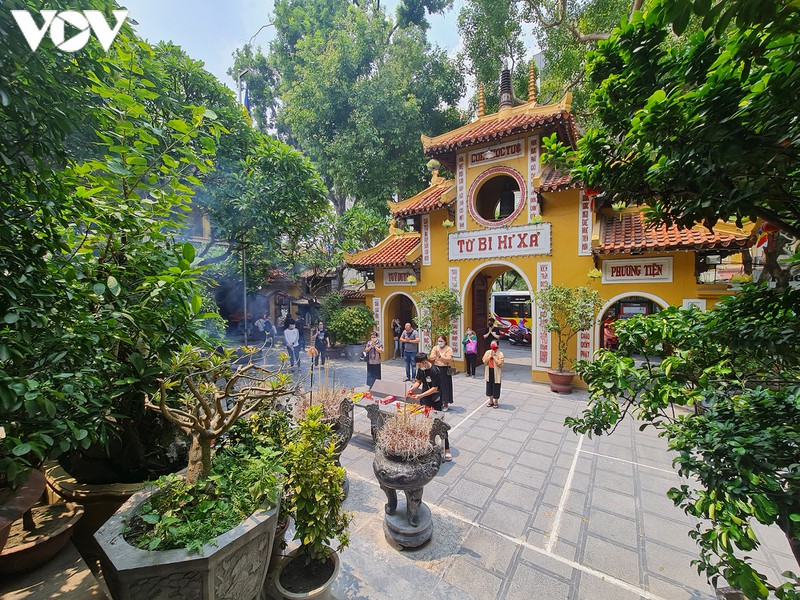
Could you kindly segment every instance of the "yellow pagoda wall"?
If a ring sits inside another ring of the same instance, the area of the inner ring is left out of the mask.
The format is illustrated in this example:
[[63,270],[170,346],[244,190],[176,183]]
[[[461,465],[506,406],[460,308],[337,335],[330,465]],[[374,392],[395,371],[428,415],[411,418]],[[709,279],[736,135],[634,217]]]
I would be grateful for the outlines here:
[[[461,339],[467,326],[472,326],[479,334],[485,331],[487,323],[471,323],[473,311],[472,285],[479,274],[489,275],[488,290],[501,273],[513,269],[520,273],[532,292],[537,290],[539,269],[549,264],[552,283],[567,286],[587,285],[599,291],[605,302],[592,331],[573,341],[569,356],[579,356],[579,343],[583,343],[583,355],[588,359],[601,344],[601,316],[615,302],[624,296],[642,296],[664,307],[682,305],[692,300],[711,308],[724,292],[696,284],[693,252],[652,253],[633,256],[623,255],[597,257],[579,254],[582,191],[577,189],[542,194],[541,224],[529,212],[529,200],[536,197],[532,189],[540,184],[541,170],[530,157],[530,150],[538,158],[538,138],[531,144],[532,136],[520,136],[495,143],[493,147],[523,139],[526,145],[524,155],[504,161],[470,167],[469,160],[460,161],[456,173],[457,199],[449,209],[443,208],[422,216],[423,252],[418,280],[412,283],[395,281],[389,286],[384,279],[384,269],[375,269],[375,287],[366,301],[378,317],[383,341],[390,358],[393,341],[390,324],[396,315],[392,313],[392,300],[401,294],[410,297],[418,314],[420,292],[430,288],[448,286],[457,291],[462,302],[463,312],[454,329],[451,341],[454,351],[454,364],[462,371],[465,367]],[[498,227],[487,226],[478,222],[461,203],[470,203],[469,191],[475,181],[487,171],[499,166],[510,168],[522,175],[526,188],[523,209],[514,219]],[[450,256],[449,238],[470,232],[509,233],[530,227],[550,228],[550,247],[546,253],[507,257],[495,247],[479,256],[462,259]],[[602,270],[608,260],[608,266],[618,265],[618,271],[626,272],[651,263],[665,265],[671,263],[671,281],[606,282],[602,279],[589,279],[588,273],[596,267]],[[531,379],[535,382],[548,382],[546,370],[556,364],[555,338],[535,327],[531,355]],[[536,336],[541,334],[546,338],[545,348],[549,342],[549,362],[536,359],[540,346]],[[597,236],[596,214],[592,214],[589,231]],[[457,159],[492,145],[474,147],[458,155]],[[421,349],[430,350],[431,340],[424,334]],[[455,221],[452,227],[443,226],[445,220]],[[537,312],[534,306],[532,318],[536,326]],[[459,210],[465,211],[460,223]]]

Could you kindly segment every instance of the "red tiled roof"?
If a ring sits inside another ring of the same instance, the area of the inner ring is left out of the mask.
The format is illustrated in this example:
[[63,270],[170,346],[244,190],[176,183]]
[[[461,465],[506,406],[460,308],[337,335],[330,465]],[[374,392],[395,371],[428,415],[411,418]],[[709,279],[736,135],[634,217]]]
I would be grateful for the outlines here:
[[356,300],[363,300],[365,297],[363,290],[344,289],[339,291],[345,299]]
[[433,185],[415,196],[396,204],[390,204],[390,210],[394,218],[402,218],[419,214],[427,213],[450,204],[455,199],[455,195],[447,199],[443,199],[446,193],[455,188],[455,182],[451,180],[441,184]]
[[540,184],[536,190],[540,192],[555,192],[565,190],[574,187],[578,187],[578,184],[572,182],[570,173],[563,173],[555,169],[550,169],[544,176]]
[[676,225],[668,227],[663,225],[654,227],[644,224],[642,213],[626,213],[619,216],[606,216],[601,223],[600,246],[594,249],[594,254],[603,254],[681,250],[694,250],[724,248],[746,248],[752,244],[752,239],[746,236],[742,237],[710,231],[706,227],[681,228]]
[[413,252],[419,253],[420,233],[407,233],[400,235],[390,235],[373,248],[351,255],[345,255],[345,262],[351,267],[397,267],[410,265],[409,257]]
[[544,128],[551,128],[560,124],[565,124],[569,137],[574,138],[574,123],[571,115],[568,110],[564,109],[548,113],[524,113],[512,114],[505,117],[488,119],[483,118],[451,132],[436,137],[430,140],[428,145],[424,147],[425,156],[434,156],[442,153],[451,152],[459,148],[496,140],[517,134]]

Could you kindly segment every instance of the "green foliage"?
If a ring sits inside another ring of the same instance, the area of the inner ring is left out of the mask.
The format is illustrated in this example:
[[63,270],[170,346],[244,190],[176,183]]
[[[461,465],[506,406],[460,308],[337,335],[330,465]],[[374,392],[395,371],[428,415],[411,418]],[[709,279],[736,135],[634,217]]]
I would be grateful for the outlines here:
[[584,286],[572,288],[558,285],[552,285],[545,289],[534,293],[534,299],[539,309],[547,311],[547,318],[546,331],[556,334],[557,344],[557,371],[563,372],[566,360],[574,364],[576,360],[568,355],[570,341],[581,331],[591,329],[597,312],[602,305],[602,299],[596,290],[591,290]]
[[463,91],[463,80],[444,51],[430,46],[424,35],[425,14],[444,10],[450,2],[410,0],[400,3],[398,20],[394,24],[377,3],[324,2],[320,0],[276,1],[273,21],[277,35],[265,59],[248,47],[237,55],[232,72],[252,68],[242,79],[255,84],[257,121],[263,124],[275,120],[280,135],[298,146],[318,166],[339,215],[343,213],[348,195],[385,216],[387,202],[396,192],[405,198],[426,186],[425,161],[419,141],[420,131],[435,135],[459,125],[455,104]]
[[344,344],[355,344],[365,340],[371,330],[376,326],[373,312],[367,307],[363,305],[347,307],[337,311],[331,316],[328,326],[332,333],[338,341]]
[[[631,204],[650,204],[653,220],[692,227],[698,221],[712,227],[719,220],[766,219],[796,238],[800,237],[798,154],[796,140],[800,137],[793,94],[800,82],[796,65],[800,56],[800,13],[790,0],[718,3],[683,0],[657,0],[651,10],[624,25],[590,57],[589,72],[598,124],[580,141],[578,154],[549,153],[553,157],[572,161],[573,175],[589,186],[609,191]],[[697,29],[686,29],[693,10],[702,21]],[[672,32],[684,35],[677,41]]]
[[[800,598],[797,577],[785,573],[783,582],[771,582],[755,569],[746,553],[758,548],[761,543],[753,528],[754,522],[781,527],[797,559],[800,555],[800,479],[798,475],[800,431],[800,290],[776,291],[747,285],[741,293],[722,302],[716,310],[707,313],[670,308],[658,314],[617,322],[618,351],[600,350],[592,363],[580,363],[578,371],[590,387],[590,404],[581,417],[567,419],[567,425],[579,432],[598,435],[612,432],[629,412],[646,426],[655,426],[677,454],[674,462],[682,476],[700,483],[673,488],[667,495],[689,515],[702,519],[690,534],[701,548],[697,566],[715,583],[720,576],[745,592],[748,598],[766,598],[769,589],[780,599]],[[688,406],[694,414],[675,413],[674,406]]]
[[286,483],[287,507],[295,523],[295,539],[301,541],[300,554],[307,563],[324,561],[327,557],[334,538],[339,542],[335,550],[339,551],[349,544],[348,530],[351,516],[343,511],[345,470],[336,464],[332,425],[323,421],[322,407],[314,405],[307,410],[305,419],[299,422],[297,434],[288,445],[286,463],[288,474]]
[[156,483],[163,489],[146,501],[127,525],[125,538],[136,547],[149,550],[187,549],[190,553],[199,551],[216,537],[237,526],[260,507],[274,506],[278,500],[285,472],[280,463],[278,451],[260,445],[251,452],[244,452],[235,447],[221,452],[215,457],[213,471],[207,479],[191,484],[176,474],[164,477]]
[[451,321],[459,317],[462,313],[462,307],[457,293],[449,288],[443,287],[439,288],[430,288],[419,294],[420,314],[414,320],[416,325],[421,329],[428,330],[434,340],[442,334],[448,341],[452,328]]
[[343,295],[338,292],[332,292],[321,298],[319,312],[320,318],[326,325],[330,325],[330,322],[334,315],[336,313],[342,309]]
[[[14,79],[3,79],[0,89],[13,89],[1,118],[5,166],[0,177],[4,219],[0,241],[4,269],[0,297],[0,393],[7,436],[0,444],[1,476],[15,481],[25,467],[38,465],[50,453],[107,441],[116,425],[127,429],[125,417],[143,413],[141,389],[149,387],[173,351],[188,341],[199,341],[203,319],[193,248],[173,241],[198,175],[209,167],[219,132],[212,113],[174,98],[163,66],[149,46],[135,38],[125,26],[107,55],[92,42],[83,51],[67,55],[45,43],[33,54],[5,10],[2,26],[7,32]],[[135,442],[124,446],[130,457],[141,461],[147,450]],[[111,8],[109,3],[92,2],[86,8]],[[118,417],[112,422],[106,418],[112,410]],[[35,10],[33,3],[16,3]]]

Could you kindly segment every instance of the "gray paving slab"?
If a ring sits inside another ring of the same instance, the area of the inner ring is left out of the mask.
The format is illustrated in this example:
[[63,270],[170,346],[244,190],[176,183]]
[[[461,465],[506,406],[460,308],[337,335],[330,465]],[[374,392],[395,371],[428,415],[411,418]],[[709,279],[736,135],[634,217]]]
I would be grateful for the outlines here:
[[[383,498],[372,473],[373,448],[365,413],[356,410],[356,434],[341,459],[350,474],[351,494],[346,503],[355,514],[350,547],[342,553],[342,573],[334,590],[338,599],[429,598],[455,599],[634,600],[713,600],[712,587],[690,566],[698,551],[686,533],[694,523],[663,494],[679,482],[664,441],[651,430],[639,431],[636,423],[624,423],[612,437],[581,438],[562,426],[565,417],[579,414],[586,402],[585,391],[566,396],[551,394],[545,385],[529,384],[522,369],[511,374],[501,397],[499,410],[484,408],[483,379],[454,378],[457,403],[448,414],[454,462],[445,463],[424,494],[434,519],[434,539],[416,552],[396,552],[382,538]],[[769,530],[756,558],[766,571],[791,568],[793,560],[779,531]],[[364,365],[334,361],[337,381],[346,386],[363,385]],[[400,360],[383,364],[384,378],[399,382],[404,375]]]

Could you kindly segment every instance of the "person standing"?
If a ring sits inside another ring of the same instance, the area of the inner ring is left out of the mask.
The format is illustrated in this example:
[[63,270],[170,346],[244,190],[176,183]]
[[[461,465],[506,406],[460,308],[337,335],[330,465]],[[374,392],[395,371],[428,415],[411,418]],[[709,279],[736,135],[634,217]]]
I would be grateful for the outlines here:
[[258,341],[266,341],[265,327],[267,320],[267,315],[263,314],[255,321],[254,325],[258,333]]
[[485,346],[488,350],[491,346],[491,342],[497,342],[499,347],[500,333],[498,326],[497,328],[495,319],[490,317],[488,320],[488,325],[486,333],[482,336],[485,341],[484,342]]
[[462,340],[462,344],[464,348],[466,367],[466,377],[475,377],[477,361],[478,345],[478,340],[477,335],[471,327],[468,327]]
[[400,339],[402,346],[403,355],[405,363],[405,370],[406,376],[403,381],[409,381],[415,378],[417,369],[415,361],[415,356],[418,350],[419,338],[418,332],[412,328],[411,323],[406,323],[404,330],[401,334]]
[[402,333],[403,329],[398,318],[394,318],[391,325],[393,334],[394,344],[392,360],[396,358],[402,357],[402,353],[401,346],[400,337]]
[[265,331],[265,345],[269,347],[274,347],[276,342],[277,332],[274,325],[271,322],[269,318],[265,315],[265,323],[264,327]]
[[486,392],[487,400],[487,407],[499,408],[498,402],[501,389],[502,373],[502,369],[504,361],[504,356],[502,352],[498,350],[498,345],[496,341],[490,342],[490,349],[485,352],[482,361],[486,366],[485,371]]
[[317,328],[312,335],[311,338],[318,353],[314,358],[314,367],[321,361],[321,365],[325,365],[327,349],[329,345],[329,332],[325,327],[324,323],[321,319],[318,323]]
[[[407,392],[407,397],[418,402],[419,404],[433,408],[434,410],[441,411],[443,407],[440,395],[441,379],[441,374],[440,369],[431,363],[425,353],[419,351],[414,358],[417,368],[414,382]],[[452,456],[450,450],[449,435],[445,431],[444,438],[444,446],[445,450],[444,461],[452,461]],[[422,388],[422,393],[414,394],[415,390]]]
[[372,387],[376,380],[381,379],[381,363],[382,353],[384,348],[378,337],[378,333],[373,331],[370,339],[367,343],[364,350],[366,354],[367,372],[366,386]]
[[452,362],[453,350],[447,343],[446,336],[440,335],[437,339],[437,344],[432,350],[430,356],[430,360],[435,366],[439,368],[441,379],[441,384],[440,395],[442,403],[442,411],[447,412],[449,405],[453,403],[453,391],[452,376],[448,373]]
[[294,320],[289,320],[286,328],[284,331],[284,337],[290,360],[290,366],[293,370],[296,363],[298,371],[300,367],[299,336]]

